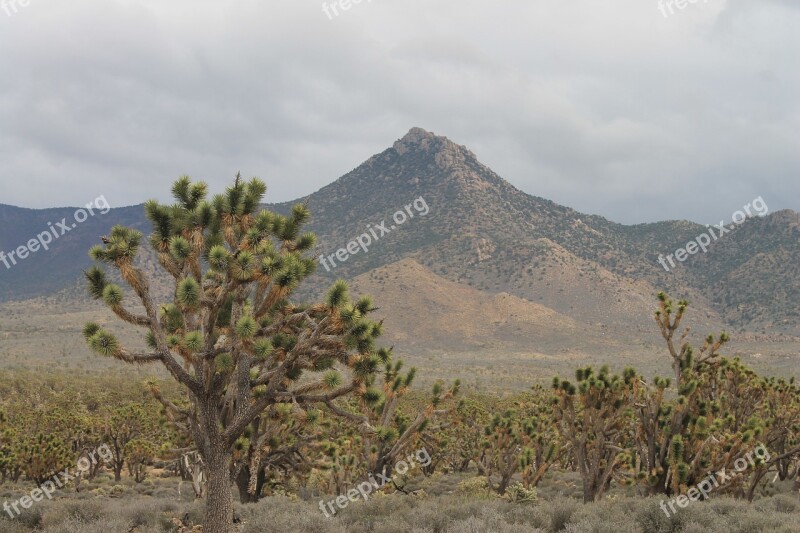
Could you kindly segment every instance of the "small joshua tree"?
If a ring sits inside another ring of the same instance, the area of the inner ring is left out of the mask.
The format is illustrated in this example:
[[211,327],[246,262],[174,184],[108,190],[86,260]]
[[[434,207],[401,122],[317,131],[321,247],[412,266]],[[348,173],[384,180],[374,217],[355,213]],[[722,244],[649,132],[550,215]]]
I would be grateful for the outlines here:
[[144,440],[143,437],[150,437],[154,432],[149,420],[141,406],[134,404],[118,406],[106,415],[102,429],[104,439],[108,444],[111,451],[111,457],[109,466],[113,469],[115,481],[119,482],[121,478],[121,473],[126,462],[131,460],[126,454],[128,444],[135,440]]
[[[363,436],[363,458],[369,472],[384,474],[392,469],[396,461],[402,453],[407,452],[431,420],[449,413],[456,405],[444,405],[458,395],[460,387],[460,381],[456,379],[449,389],[445,389],[442,383],[438,382],[433,385],[430,396],[424,399],[424,405],[409,416],[400,412],[399,406],[401,399],[409,393],[417,370],[413,367],[404,374],[402,372],[402,360],[395,363],[387,362],[380,375],[382,383],[375,384],[377,376],[371,376],[364,382],[367,386],[366,393],[358,399],[358,405],[351,409],[342,408],[331,401],[326,402],[328,408],[331,412],[356,425]],[[387,350],[387,361],[391,350]]]
[[600,500],[604,495],[612,480],[624,468],[631,466],[632,460],[628,447],[633,427],[631,410],[636,373],[632,368],[626,368],[622,376],[608,374],[608,368],[604,366],[597,375],[591,367],[579,368],[576,372],[577,386],[566,380],[554,379],[553,386],[555,396],[553,400],[553,412],[555,425],[563,440],[569,444],[583,482],[584,503]]
[[27,477],[35,482],[38,487],[54,475],[70,465],[74,460],[73,455],[67,444],[58,435],[52,434],[39,433],[29,437],[22,442],[18,454],[18,460],[23,465],[23,469]]
[[[740,409],[720,407],[718,395],[725,387],[737,385],[731,373],[725,370],[728,365],[718,352],[730,339],[724,332],[716,338],[712,335],[708,336],[699,350],[695,351],[688,339],[690,328],[684,328],[679,340],[675,338],[689,305],[684,299],[674,303],[663,291],[657,294],[659,302],[654,318],[666,343],[675,379],[656,377],[650,385],[640,378],[636,382],[636,395],[635,410],[638,420],[636,445],[643,470],[639,475],[651,494],[680,492],[682,486],[691,485],[702,477],[710,466],[726,462],[729,456],[715,453],[717,449],[738,450],[743,442],[738,435],[748,438],[739,426],[749,415]],[[759,402],[748,393],[756,390],[748,388],[739,392],[745,400],[744,408],[754,407]],[[732,424],[721,412],[728,413],[731,409],[737,413],[738,424]],[[677,398],[669,402],[666,395],[672,384],[676,387]]]
[[767,428],[763,436],[763,441],[773,454],[767,460],[756,466],[746,488],[745,496],[750,502],[754,498],[756,489],[763,478],[774,468],[776,478],[782,480],[794,478],[797,487],[800,471],[800,407],[800,390],[792,376],[788,382],[784,379],[766,378],[762,379],[762,388],[765,394],[760,406],[759,417]]
[[431,451],[431,455],[443,461],[447,470],[461,472],[466,472],[473,462],[482,476],[486,474],[482,461],[485,453],[484,442],[484,428],[490,419],[490,412],[494,406],[488,398],[482,397],[477,399],[469,397],[461,400],[455,408],[439,424],[427,427],[422,437]]
[[[134,263],[141,244],[142,233],[118,225],[89,254],[97,261],[113,267],[137,297],[143,313],[126,306],[124,289],[110,281],[103,270],[95,266],[85,273],[92,297],[103,300],[121,320],[147,329],[148,351],[126,350],[112,333],[92,322],[83,329],[88,344],[95,352],[132,364],[161,363],[189,396],[188,407],[179,406],[157,394],[172,422],[190,434],[207,468],[208,482],[204,532],[226,533],[233,519],[231,472],[234,448],[269,407],[287,403],[298,416],[315,404],[324,404],[342,396],[368,394],[365,384],[380,365],[388,363],[388,352],[375,350],[375,340],[381,329],[366,317],[371,309],[350,302],[345,282],[335,282],[324,302],[307,306],[295,305],[288,300],[300,283],[315,271],[315,259],[303,255],[315,246],[315,235],[300,232],[310,213],[305,205],[296,205],[287,217],[258,208],[267,187],[258,178],[244,183],[238,176],[232,186],[208,201],[206,183],[192,183],[186,176],[176,181],[171,191],[177,203],[164,206],[153,200],[145,203],[145,212],[154,227],[149,241],[174,287],[172,300],[159,304],[154,300],[149,279]],[[348,379],[342,378],[337,367],[347,371]]]
[[139,438],[128,441],[125,445],[124,450],[130,475],[135,479],[136,483],[143,482],[147,474],[147,465],[153,462],[156,452],[156,448],[153,443],[145,439]]
[[[482,465],[487,477],[487,482],[491,488],[495,488],[499,494],[504,494],[514,474],[521,466],[520,456],[523,445],[523,434],[519,419],[515,417],[515,413],[510,410],[501,415],[497,413],[485,428],[484,452],[482,456]],[[491,478],[496,472],[500,477],[499,484],[496,488],[492,486]]]
[[16,473],[21,471],[17,459],[14,448],[14,444],[17,437],[16,433],[11,426],[6,427],[8,421],[4,412],[0,409],[0,484],[3,484],[8,479],[15,481],[18,477]]

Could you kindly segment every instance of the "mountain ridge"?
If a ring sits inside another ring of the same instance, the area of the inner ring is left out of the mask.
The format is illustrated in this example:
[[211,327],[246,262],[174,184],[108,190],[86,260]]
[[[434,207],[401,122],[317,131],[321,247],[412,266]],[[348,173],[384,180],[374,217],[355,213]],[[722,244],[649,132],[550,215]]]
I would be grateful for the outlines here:
[[[278,212],[287,212],[295,203],[307,202],[313,215],[308,228],[320,236],[315,255],[333,254],[381,222],[397,227],[372,243],[368,251],[352,255],[329,271],[321,266],[303,296],[317,296],[337,276],[351,280],[410,258],[439,278],[483,292],[488,299],[501,292],[540,305],[593,327],[607,326],[639,333],[650,329],[654,293],[663,289],[692,300],[703,328],[720,328],[797,334],[797,312],[800,217],[796,211],[784,210],[750,220],[722,242],[667,273],[658,265],[657,258],[694,238],[705,226],[688,221],[668,221],[630,225],[619,224],[598,215],[589,215],[519,190],[482,163],[470,149],[419,127],[414,129],[343,176],[315,192],[293,201],[264,205]],[[36,254],[12,272],[0,266],[0,302],[35,297],[79,286],[81,270],[90,264],[85,252],[115,223],[150,232],[140,205],[112,209],[107,215],[91,217],[77,231],[63,236],[47,254]],[[0,204],[0,251],[22,243],[42,229],[46,215],[62,217],[75,207],[11,212],[16,208]],[[421,197],[430,211],[394,225],[393,215]],[[154,272],[157,263],[147,250],[141,260]]]

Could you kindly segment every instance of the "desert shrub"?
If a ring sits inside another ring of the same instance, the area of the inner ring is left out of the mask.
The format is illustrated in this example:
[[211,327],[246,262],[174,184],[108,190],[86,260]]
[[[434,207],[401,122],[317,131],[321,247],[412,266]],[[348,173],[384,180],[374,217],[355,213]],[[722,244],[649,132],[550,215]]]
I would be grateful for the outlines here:
[[457,493],[469,496],[490,496],[490,489],[488,484],[488,480],[484,477],[475,477],[473,478],[466,479],[458,483],[457,488]]
[[409,530],[438,531],[445,531],[448,526],[452,521],[450,512],[453,499],[447,499],[445,502],[443,498],[437,498],[436,500],[440,505],[431,505],[427,503],[416,508],[410,513],[405,513],[398,522],[406,525]]
[[798,517],[771,513],[764,513],[752,508],[747,508],[733,516],[728,517],[727,529],[722,529],[722,524],[719,524],[718,532],[745,533],[759,533],[768,531],[771,533],[797,533]]
[[717,498],[713,498],[704,503],[707,505],[713,510],[715,514],[725,516],[734,513],[741,508],[742,504],[746,505],[746,502],[727,497],[719,497]]
[[[372,495],[367,502],[361,500],[351,503],[335,517],[326,518],[318,506],[319,500],[305,502],[281,496],[270,497],[255,505],[235,505],[235,514],[242,522],[240,533],[300,531],[315,533],[399,533],[403,532],[428,533],[494,532],[641,533],[796,533],[800,510],[800,502],[789,496],[761,499],[756,504],[721,496],[706,502],[694,502],[668,518],[658,505],[662,497],[636,498],[621,496],[586,505],[574,498],[559,496],[519,505],[500,498],[468,495],[459,492],[422,499],[399,493]],[[15,520],[0,517],[0,533],[104,533],[130,531],[133,527],[136,533],[161,533],[176,531],[171,519],[187,517],[186,523],[196,525],[202,521],[204,501],[185,503],[173,499],[160,501],[128,491],[123,498],[98,498],[79,500],[74,492],[64,493],[65,498],[40,503]]]
[[[171,500],[176,500],[178,496],[176,489],[166,488],[154,488],[149,495],[155,499],[162,500],[168,499]],[[190,488],[187,490],[182,492],[180,499],[183,502],[190,502],[194,500],[194,497]]]
[[64,516],[85,522],[93,522],[99,520],[104,514],[105,505],[97,501],[85,501],[81,502],[75,501],[67,501],[63,504]]
[[574,510],[564,526],[564,531],[572,533],[582,532],[589,533],[637,533],[642,531],[634,516],[629,513],[621,512],[621,501],[604,500],[588,505],[581,505]]
[[546,529],[531,529],[527,527],[506,522],[502,516],[492,514],[488,514],[481,517],[472,517],[462,520],[454,522],[446,529],[447,533],[482,533],[488,531],[495,533],[547,533]]
[[50,504],[45,506],[42,518],[42,525],[45,530],[49,528],[56,529],[69,521],[75,521],[87,524],[98,521],[106,515],[104,511],[105,507],[104,503],[97,500],[88,500],[65,499],[56,501]]
[[[130,531],[130,526],[126,519],[122,517],[108,517],[101,521],[91,523],[87,523],[79,519],[71,518],[66,520],[62,523],[55,527],[43,529],[41,533],[98,533],[121,532]],[[136,530],[137,533],[163,533],[164,529],[144,527]]]
[[504,515],[507,522],[519,525],[524,525],[533,530],[543,530],[547,531],[550,529],[551,519],[548,503],[542,503],[540,499],[535,505],[516,506],[506,506]]
[[700,524],[693,522],[689,522],[681,529],[681,533],[709,533],[708,528]]
[[603,521],[597,518],[584,518],[577,522],[567,524],[563,531],[566,533],[642,533],[642,531],[637,525],[625,520],[618,519],[609,522]]
[[[0,490],[0,496],[4,501],[6,500],[11,501],[16,500],[24,494],[18,490],[8,490],[7,488],[4,490]],[[0,485],[0,488],[2,488],[2,485]]]
[[655,533],[669,533],[675,531],[673,524],[673,519],[665,515],[660,506],[659,502],[664,498],[658,497],[654,497],[643,500],[639,500],[632,513],[634,518],[643,531]]
[[[175,515],[179,517],[188,516],[188,521],[192,524],[202,524],[204,516],[205,501],[197,500],[188,505],[181,506]],[[239,506],[235,512],[235,516],[240,516],[240,508]]]
[[[37,529],[42,526],[43,516],[43,510],[41,506],[34,506],[28,509],[24,509],[20,508],[21,513],[13,519],[14,522],[30,530]],[[3,513],[6,517],[7,514]]]
[[508,487],[505,496],[510,502],[515,503],[532,502],[537,500],[537,492],[535,487],[531,487],[530,489],[526,489],[522,483],[517,482]]
[[348,530],[341,525],[341,519],[337,517],[326,518],[316,505],[300,502],[294,502],[284,497],[270,497],[257,506],[237,506],[235,514],[239,516],[244,524],[241,533],[281,532],[290,531],[302,531],[312,533],[344,533]]
[[463,481],[474,477],[474,473],[461,472],[457,472],[445,475],[442,472],[438,471],[433,474],[425,478],[420,484],[430,496],[437,496],[456,493],[458,490],[458,485]]
[[[416,526],[419,531],[460,531],[464,530],[487,531],[547,531],[549,524],[549,515],[544,507],[534,504],[524,506],[514,505],[500,498],[489,500],[481,496],[470,498],[459,496],[439,497],[426,503],[425,506],[428,510],[428,514],[433,516],[440,515],[438,521],[414,521],[417,517],[424,519],[425,515],[415,509],[415,516],[407,518],[408,522]],[[446,516],[449,521],[444,528],[441,515]]]
[[[695,523],[707,528],[709,530],[713,530],[721,522],[721,518],[707,502],[700,501],[690,504],[687,508],[683,509],[672,518],[673,523],[675,528],[680,529],[684,529],[690,524]],[[746,506],[746,502],[742,502]]]
[[456,494],[422,500],[398,494],[393,494],[374,502],[370,500],[366,505],[346,509],[341,516],[341,523],[346,527],[348,532],[399,531],[452,532],[478,527],[477,531],[525,531],[538,530],[547,531],[550,517],[544,507],[534,505],[518,506],[501,499],[488,499],[482,496],[472,497]]
[[86,490],[82,488],[81,492],[76,492],[70,493],[70,499],[75,500],[86,500],[93,499],[94,495],[92,494],[91,490]]
[[178,509],[178,505],[173,501],[168,501],[160,500],[161,510],[163,512],[172,512],[177,510]]
[[126,500],[114,502],[112,508],[108,511],[116,516],[122,516],[127,518],[130,527],[139,527],[146,526],[151,527],[163,524],[162,518],[167,516],[164,512],[164,506],[153,505],[156,502],[142,499],[137,499],[132,501]]
[[15,521],[0,519],[0,530],[4,533],[27,533],[31,531],[31,529],[24,525]]
[[394,518],[398,523],[406,517],[413,513],[417,513],[419,508],[425,505],[420,500],[400,494],[391,494],[386,496],[370,497],[369,501],[358,500],[340,512],[341,521],[349,530],[360,531],[368,531],[378,530],[378,525],[388,517]]
[[800,501],[795,497],[783,494],[782,494],[769,498],[763,498],[754,503],[753,507],[761,511],[768,512],[774,511],[781,513],[797,513],[800,508]]
[[563,531],[578,507],[578,502],[572,499],[561,497],[557,497],[552,500],[549,505],[551,509],[551,518],[550,527],[551,531],[556,532]]

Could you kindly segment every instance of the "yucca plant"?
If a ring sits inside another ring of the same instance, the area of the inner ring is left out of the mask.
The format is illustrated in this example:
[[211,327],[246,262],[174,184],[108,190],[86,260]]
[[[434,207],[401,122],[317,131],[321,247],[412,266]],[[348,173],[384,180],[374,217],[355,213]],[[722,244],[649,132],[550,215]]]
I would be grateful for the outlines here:
[[[182,176],[172,187],[175,204],[165,205],[149,200],[144,210],[154,229],[148,240],[174,289],[171,302],[155,302],[148,277],[135,263],[144,235],[130,228],[116,226],[89,253],[94,260],[117,270],[143,310],[137,313],[125,301],[131,295],[112,282],[98,265],[85,272],[91,296],[106,303],[120,320],[146,329],[147,350],[135,351],[125,348],[113,333],[93,322],[83,328],[87,344],[98,354],[133,364],[157,363],[163,365],[188,395],[188,407],[179,406],[156,393],[172,422],[190,434],[206,465],[208,481],[204,532],[213,533],[228,532],[232,519],[231,469],[235,447],[269,407],[290,403],[297,412],[349,395],[363,394],[379,357],[375,344],[381,328],[367,317],[371,310],[350,301],[346,283],[336,281],[324,301],[311,305],[297,305],[290,300],[297,287],[315,271],[315,259],[307,255],[315,245],[314,236],[301,230],[311,215],[306,205],[298,204],[285,216],[258,208],[267,186],[256,178],[246,182],[238,177],[224,193],[207,198],[207,185]],[[339,382],[324,374],[334,366],[348,374]]]

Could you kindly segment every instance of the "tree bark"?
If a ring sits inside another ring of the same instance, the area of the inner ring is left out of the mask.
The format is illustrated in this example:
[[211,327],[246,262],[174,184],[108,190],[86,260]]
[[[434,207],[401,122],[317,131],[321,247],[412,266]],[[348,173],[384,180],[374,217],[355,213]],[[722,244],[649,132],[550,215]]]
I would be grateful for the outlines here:
[[262,490],[266,480],[266,476],[262,467],[257,474],[256,485],[256,489],[255,494],[249,494],[249,488],[251,476],[249,467],[245,466],[240,469],[236,479],[236,483],[239,493],[239,499],[241,504],[256,503],[261,499]]
[[503,495],[506,491],[510,483],[513,473],[504,472],[501,477],[500,483],[497,490],[498,494]]
[[231,487],[230,470],[231,454],[228,450],[220,451],[215,450],[208,462],[208,485],[203,533],[228,533],[232,530],[233,518],[233,504]]
[[583,503],[590,503],[594,502],[595,496],[595,491],[590,480],[584,480],[583,487]]

